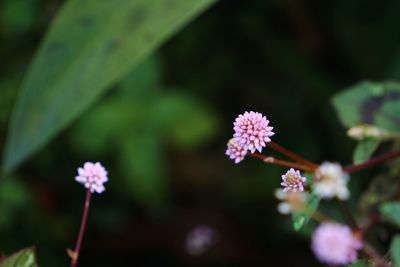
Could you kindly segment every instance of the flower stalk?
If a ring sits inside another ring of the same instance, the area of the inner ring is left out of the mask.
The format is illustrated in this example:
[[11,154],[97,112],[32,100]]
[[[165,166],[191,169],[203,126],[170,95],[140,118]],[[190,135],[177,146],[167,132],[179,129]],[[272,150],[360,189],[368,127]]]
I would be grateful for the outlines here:
[[71,262],[70,267],[74,267],[77,265],[81,247],[82,242],[86,226],[87,219],[89,210],[91,197],[91,193],[90,189],[87,189],[86,194],[86,196],[84,208],[81,224],[77,240],[75,249],[72,254],[71,257]]
[[400,157],[400,150],[396,150],[396,151],[389,152],[385,154],[370,159],[362,163],[348,166],[344,168],[344,172],[350,173],[357,172],[370,167],[381,164],[388,161],[392,160],[398,157]]
[[278,159],[274,157],[260,154],[254,153],[256,154],[249,154],[249,156],[256,158],[261,159],[266,163],[275,164],[279,165],[293,168],[309,172],[313,172],[315,171],[314,168],[311,167],[303,164],[292,162],[291,162],[284,160]]
[[315,171],[318,167],[318,165],[312,162],[293,152],[272,141],[267,143],[268,146],[279,152],[296,161],[304,165],[309,167],[311,170]]

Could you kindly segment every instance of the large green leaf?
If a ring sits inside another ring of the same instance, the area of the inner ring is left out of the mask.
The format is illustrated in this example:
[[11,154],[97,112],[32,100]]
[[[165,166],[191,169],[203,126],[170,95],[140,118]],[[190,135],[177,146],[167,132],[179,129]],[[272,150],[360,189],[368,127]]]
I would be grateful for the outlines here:
[[357,84],[334,96],[333,103],[343,124],[349,128],[362,123],[375,125],[379,127],[393,131],[400,131],[400,83],[388,81],[380,83],[376,82],[364,82]]
[[32,248],[28,248],[17,252],[6,258],[0,263],[0,267],[37,267],[36,259],[34,249]]
[[65,127],[91,104],[108,88],[130,69],[139,63],[163,42],[208,6],[216,0],[118,0],[110,1],[88,0],[84,1],[76,0],[71,0],[66,2],[53,23],[30,68],[22,86],[22,90],[13,113],[4,158],[4,171],[10,172],[29,156],[44,145],[61,130]]

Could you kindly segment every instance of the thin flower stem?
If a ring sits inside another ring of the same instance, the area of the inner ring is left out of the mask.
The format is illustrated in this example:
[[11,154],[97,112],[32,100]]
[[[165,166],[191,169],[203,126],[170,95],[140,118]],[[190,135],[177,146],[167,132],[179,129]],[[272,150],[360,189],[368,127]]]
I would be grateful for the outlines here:
[[311,218],[312,218],[316,221],[320,222],[321,223],[329,221],[333,221],[330,218],[320,212],[316,210],[315,209],[314,213],[311,214]]
[[375,262],[376,266],[377,267],[390,267],[390,265],[384,261],[383,257],[368,243],[365,241],[363,241],[363,249],[366,254],[370,256],[371,259]]
[[400,156],[400,150],[396,150],[396,151],[389,152],[385,154],[379,156],[366,161],[360,164],[351,165],[344,168],[343,170],[348,173],[351,173],[359,171],[372,166],[377,165],[396,158]]
[[314,172],[318,167],[318,165],[312,162],[307,160],[301,156],[281,146],[276,143],[271,141],[272,142],[268,142],[267,145],[279,152],[294,160],[307,166],[313,169]]
[[311,172],[312,172],[316,171],[312,168],[308,166],[301,164],[287,161],[278,159],[271,156],[268,156],[260,154],[250,154],[250,156],[261,159],[265,162],[268,163],[275,164],[288,167],[294,168],[300,170]]
[[305,204],[301,210],[306,213],[313,219],[318,222],[321,223],[329,221],[333,221],[328,216],[322,213],[317,210],[312,210],[308,204]]
[[359,229],[360,229],[355,219],[345,202],[337,198],[336,199],[336,200],[342,212],[349,222],[352,228]]
[[85,230],[87,218],[88,216],[89,206],[90,208],[91,192],[89,188],[86,193],[86,197],[84,209],[83,213],[82,218],[81,224],[77,241],[76,245],[72,258],[71,262],[70,267],[74,267],[77,265],[80,251],[81,246]]

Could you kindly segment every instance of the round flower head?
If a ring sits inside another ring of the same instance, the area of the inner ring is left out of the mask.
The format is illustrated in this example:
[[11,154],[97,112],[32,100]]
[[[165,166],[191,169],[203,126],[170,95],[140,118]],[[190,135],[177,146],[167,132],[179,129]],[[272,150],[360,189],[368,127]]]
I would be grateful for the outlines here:
[[282,177],[282,181],[281,185],[284,186],[283,192],[303,192],[304,190],[304,184],[306,181],[306,177],[302,177],[299,171],[292,168],[291,169],[281,176]]
[[84,168],[78,168],[78,176],[75,177],[75,180],[80,183],[81,183],[88,189],[93,193],[93,192],[102,193],[105,189],[104,185],[102,184],[108,181],[107,172],[103,166],[98,162],[94,163],[90,162],[86,162],[83,167]]
[[263,147],[267,145],[264,143],[272,141],[269,137],[275,135],[272,131],[273,127],[268,126],[269,120],[264,116],[260,113],[251,111],[249,112],[246,111],[244,114],[239,115],[236,119],[234,123],[234,137],[238,139],[239,144],[245,148],[253,153],[257,150],[261,152]]
[[347,187],[347,183],[349,179],[349,175],[344,172],[340,164],[328,162],[323,162],[315,172],[315,182],[313,188],[315,193],[322,198],[330,199],[336,196],[337,197],[342,200],[347,200],[350,194]]
[[187,236],[186,241],[186,248],[188,253],[192,255],[198,255],[204,253],[216,240],[216,234],[215,230],[207,226],[201,225],[192,230]]
[[303,192],[285,192],[280,188],[276,190],[275,191],[275,197],[280,200],[282,200],[283,201],[279,203],[277,207],[279,213],[286,215],[291,213],[294,212],[302,210],[306,204],[307,198],[306,194]]
[[236,164],[243,160],[247,152],[244,148],[243,146],[239,145],[238,140],[234,138],[233,138],[231,139],[230,139],[227,145],[226,155],[228,155],[230,159],[234,160]]
[[328,223],[322,223],[314,232],[312,236],[312,242],[311,247],[314,253],[318,260],[324,263],[332,265],[346,265],[353,262],[357,259],[357,250],[361,249],[362,245],[361,241],[355,237],[348,226],[336,223],[326,222]]

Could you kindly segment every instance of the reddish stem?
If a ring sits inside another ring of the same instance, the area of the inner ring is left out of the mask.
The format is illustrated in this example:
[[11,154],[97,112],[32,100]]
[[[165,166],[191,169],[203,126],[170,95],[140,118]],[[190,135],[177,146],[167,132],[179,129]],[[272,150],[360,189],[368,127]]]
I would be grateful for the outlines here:
[[85,230],[86,226],[87,216],[88,218],[88,213],[90,205],[91,195],[90,189],[88,189],[86,193],[86,197],[84,209],[80,228],[76,245],[71,262],[70,267],[75,267],[77,264],[81,246]]
[[385,262],[383,258],[370,244],[365,241],[363,243],[363,249],[366,254],[369,255],[374,262],[376,267],[390,267],[390,265]]
[[377,165],[396,158],[400,156],[400,150],[396,150],[396,151],[389,152],[380,156],[373,158],[362,163],[348,166],[343,169],[344,171],[350,173],[359,171],[372,166]]
[[309,172],[313,172],[316,170],[315,169],[307,165],[307,166],[302,164],[296,163],[278,159],[271,156],[268,156],[260,154],[248,154],[252,157],[262,159],[264,162],[293,168]]
[[271,141],[272,142],[268,142],[267,145],[279,152],[296,161],[305,165],[306,165],[314,170],[318,168],[318,165],[312,162],[307,160],[301,156],[281,146],[276,143]]

